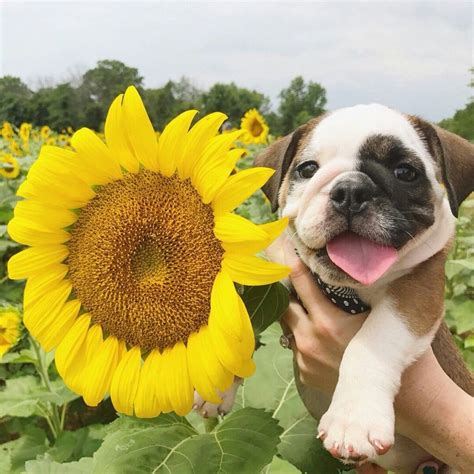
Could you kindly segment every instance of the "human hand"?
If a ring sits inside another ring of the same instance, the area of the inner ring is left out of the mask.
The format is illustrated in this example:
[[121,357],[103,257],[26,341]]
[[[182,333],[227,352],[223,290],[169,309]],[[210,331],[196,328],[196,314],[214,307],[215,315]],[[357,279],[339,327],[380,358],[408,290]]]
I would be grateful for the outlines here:
[[349,315],[330,302],[315,283],[312,274],[296,254],[291,244],[283,240],[285,263],[292,268],[290,276],[291,281],[302,304],[295,300],[291,301],[288,309],[281,322],[284,334],[293,334],[292,346],[299,369],[301,382],[308,386],[318,389],[331,396],[337,383],[339,366],[346,346],[361,327],[368,313],[356,315]]

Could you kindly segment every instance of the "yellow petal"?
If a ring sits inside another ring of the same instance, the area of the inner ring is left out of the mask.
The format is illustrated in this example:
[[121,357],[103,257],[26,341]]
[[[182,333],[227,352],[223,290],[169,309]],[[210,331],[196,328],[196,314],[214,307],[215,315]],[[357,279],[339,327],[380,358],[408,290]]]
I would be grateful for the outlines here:
[[197,392],[204,400],[218,404],[222,402],[222,399],[217,395],[216,388],[208,376],[205,370],[202,362],[203,356],[203,349],[202,351],[203,340],[200,333],[193,333],[189,336],[187,344],[187,356],[190,379]]
[[84,355],[85,342],[90,322],[90,315],[86,313],[79,317],[73,325],[57,348],[55,354],[55,361],[58,372],[68,387],[77,392],[81,385],[80,380],[84,364]]
[[228,243],[232,244],[246,242],[251,242],[258,243],[265,246],[269,243],[269,236],[266,232],[248,220],[236,214],[227,213],[215,217],[215,222],[214,235],[223,243]]
[[71,209],[81,207],[88,203],[96,194],[87,183],[75,175],[58,173],[54,168],[47,166],[42,166],[41,162],[37,162],[32,165],[27,178],[18,189],[17,195],[30,199],[34,199],[41,202],[45,202],[65,208]]
[[214,282],[211,294],[211,306],[209,320],[209,324],[214,323],[218,325],[222,331],[231,335],[237,339],[241,339],[242,327],[240,315],[240,310],[238,304],[238,296],[233,283],[227,272],[220,271],[217,275]]
[[45,324],[39,325],[36,330],[36,337],[46,352],[50,351],[59,345],[69,330],[73,325],[79,313],[81,305],[78,300],[72,300],[66,302],[60,311],[55,317]]
[[133,416],[133,406],[138,386],[141,364],[141,356],[139,347],[132,347],[124,356],[118,365],[113,376],[110,389],[110,394],[113,406],[118,412]]
[[161,412],[161,410],[156,393],[156,380],[161,370],[162,358],[160,353],[157,349],[153,349],[147,357],[141,369],[138,387],[134,402],[134,408],[136,416],[142,418],[150,418],[158,416]]
[[168,397],[171,403],[173,410],[179,415],[183,416],[189,413],[192,407],[193,401],[193,389],[189,376],[187,360],[187,350],[182,342],[177,342],[173,348],[164,350],[163,355],[163,366],[164,370],[161,374],[161,378],[167,389]]
[[212,137],[216,135],[223,122],[227,119],[226,115],[219,112],[214,112],[204,117],[195,124],[191,129],[186,138],[186,144],[183,153],[182,167],[178,168],[179,176],[183,179],[189,178],[202,153],[207,146]]
[[88,358],[86,369],[84,373],[84,378],[88,381],[84,385],[82,394],[86,404],[90,406],[97,406],[103,399],[109,390],[114,373],[118,363],[119,349],[119,343],[115,336],[110,336],[104,341],[100,340],[92,354],[90,359]]
[[169,177],[174,173],[178,164],[181,166],[183,159],[183,154],[186,143],[186,135],[193,119],[197,112],[196,110],[189,110],[182,113],[172,120],[164,129],[159,139],[158,148],[158,160],[160,172],[165,176]]
[[134,154],[133,149],[128,139],[126,130],[123,123],[123,112],[122,108],[123,94],[120,94],[113,102],[108,112],[105,124],[104,132],[107,145],[112,155],[116,157],[121,165],[128,171],[134,173],[138,173],[140,164]]
[[25,325],[32,335],[36,337],[38,332],[42,329],[46,328],[56,319],[57,315],[62,309],[72,290],[72,285],[70,281],[64,280],[59,283],[47,293],[37,299],[35,303],[25,307],[23,320]]
[[44,246],[38,246],[24,250],[12,256],[8,262],[8,270],[9,278],[15,280],[30,277],[42,272],[48,268],[61,262],[66,258],[69,253],[67,247],[60,245],[48,245]]
[[288,224],[288,219],[289,218],[285,217],[269,223],[259,225],[258,228],[264,231],[269,235],[270,242],[274,240],[284,231]]
[[213,208],[216,215],[222,214],[233,210],[255,192],[263,186],[274,173],[274,169],[259,167],[261,168],[252,168],[241,171],[229,177],[225,183],[216,195],[213,201]]
[[157,146],[156,135],[141,98],[137,90],[134,86],[129,86],[125,93],[122,106],[124,127],[126,128],[129,141],[136,157],[146,168],[155,171],[159,171],[157,156]]
[[243,359],[243,354],[239,354],[240,342],[224,333],[216,324],[209,324],[209,330],[211,347],[220,362],[227,370],[240,377],[247,377],[253,374],[253,370],[247,359]]
[[10,237],[14,240],[20,243],[31,246],[40,245],[60,244],[70,240],[70,234],[66,231],[62,230],[46,231],[37,224],[23,218],[18,217],[14,217],[9,223],[7,227]]
[[36,227],[46,230],[57,230],[72,225],[77,219],[77,214],[69,210],[44,204],[40,202],[29,200],[25,200],[17,203],[14,210],[14,216],[30,222]]
[[242,325],[242,332],[241,345],[242,355],[243,359],[247,359],[251,358],[255,349],[255,337],[251,321],[246,307],[240,296],[239,295],[238,300]]
[[77,159],[93,178],[93,184],[106,184],[122,177],[121,169],[117,158],[113,156],[107,147],[97,135],[91,130],[87,128],[83,128],[74,133],[71,139],[71,143],[77,152]]
[[48,271],[39,274],[28,279],[24,292],[24,307],[26,308],[43,296],[52,290],[57,287],[58,283],[63,280],[68,270],[68,266],[61,264],[56,264],[48,269]]
[[245,150],[241,149],[236,149],[220,155],[214,160],[210,160],[210,164],[198,175],[193,183],[201,196],[202,200],[205,204],[209,204],[214,198],[223,185],[227,180],[235,165]]
[[241,255],[230,253],[225,253],[222,265],[222,267],[230,276],[232,280],[240,284],[254,286],[269,284],[280,280],[288,276],[290,272],[290,268],[286,266],[263,260],[263,259],[247,255]]
[[208,327],[202,327],[199,333],[202,340],[200,345],[201,349],[201,359],[203,368],[208,376],[213,386],[218,388],[222,392],[228,389],[234,380],[234,375],[223,366],[212,349],[212,344],[210,332]]

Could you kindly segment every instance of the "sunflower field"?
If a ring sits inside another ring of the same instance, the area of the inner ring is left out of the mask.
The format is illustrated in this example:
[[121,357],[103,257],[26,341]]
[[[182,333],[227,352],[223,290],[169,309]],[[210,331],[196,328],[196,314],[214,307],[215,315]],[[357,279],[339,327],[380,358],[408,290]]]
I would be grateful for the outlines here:
[[[150,187],[137,196],[133,169],[140,165],[123,154],[118,167],[82,170],[90,185],[69,207],[81,206],[96,193],[103,205],[77,216],[57,211],[58,194],[48,187],[48,165],[65,166],[74,149],[79,152],[112,145],[115,130],[126,121],[128,113],[140,116],[139,104],[132,108],[133,92],[110,107],[111,120],[104,133],[76,132],[69,128],[58,133],[45,126],[3,123],[0,133],[0,473],[190,473],[298,473],[335,474],[348,469],[328,454],[315,437],[316,424],[300,401],[294,381],[291,351],[283,350],[279,344],[280,328],[277,322],[288,306],[288,292],[278,281],[286,271],[254,256],[284,229],[262,192],[242,189],[239,172],[254,177],[257,190],[264,176],[252,170],[253,157],[274,139],[260,112],[251,109],[242,119],[241,130],[225,130],[210,150],[221,149],[233,160],[227,196],[212,189],[219,178],[218,160],[209,155],[217,167],[211,171],[202,164],[202,173],[195,172],[194,182],[206,202],[227,212],[217,233],[226,252],[224,270],[207,268],[219,282],[223,294],[212,303],[209,322],[213,316],[212,307],[236,302],[241,319],[219,333],[219,338],[234,342],[232,331],[242,331],[242,359],[232,361],[223,348],[216,362],[205,350],[215,346],[216,334],[203,330],[198,319],[193,333],[182,333],[208,373],[199,378],[199,367],[189,367],[189,372],[197,374],[191,381],[182,380],[157,397],[156,407],[147,399],[147,389],[153,380],[155,363],[161,378],[167,375],[159,364],[165,356],[169,370],[180,370],[184,346],[180,340],[164,339],[160,348],[175,344],[172,351],[150,350],[146,325],[131,334],[103,319],[113,336],[104,339],[100,323],[90,327],[86,314],[77,317],[80,305],[69,299],[70,288],[59,283],[68,271],[75,290],[83,301],[96,295],[107,276],[91,257],[85,273],[85,260],[105,245],[97,226],[103,225],[101,211],[153,199],[160,201],[159,218],[167,215],[169,231],[192,232],[191,220],[204,237],[199,249],[186,246],[186,241],[175,251],[191,257],[197,274],[205,274],[203,265],[209,267],[216,249],[211,238],[205,239],[206,213],[201,201],[196,201],[194,190],[171,177],[175,171],[185,178],[191,174],[179,160],[174,169],[166,170],[159,164],[163,178],[156,182],[150,162],[140,181],[150,180]],[[446,319],[469,367],[474,367],[474,201],[472,197],[462,207],[458,221],[457,238],[446,268]],[[28,265],[18,263],[22,252],[62,245],[64,234],[56,234],[38,242],[42,222],[35,221],[34,236],[22,222],[41,211],[45,224],[61,221],[64,228],[74,223],[82,231],[74,233],[69,247],[68,268],[58,264],[49,275],[29,277],[24,301],[31,301],[24,312],[23,302]],[[227,387],[235,374],[244,378],[231,413],[217,418],[204,418],[190,409],[196,400],[172,393],[192,393],[193,385],[212,397],[216,387]],[[176,138],[188,128],[195,115],[184,113],[162,131],[147,131],[157,141],[161,156],[186,152],[175,147]],[[150,242],[143,241],[144,256],[135,270],[147,288],[161,276],[149,268],[163,257],[149,254]],[[135,311],[154,319],[153,311],[138,296],[119,303],[131,313]],[[61,324],[49,320],[44,328],[34,323],[31,306],[36,312],[61,314]],[[104,298],[104,306],[94,307],[94,314],[110,314],[119,309],[116,298]],[[241,251],[241,259],[261,267],[259,276],[237,266],[231,257]],[[84,345],[77,347],[58,335],[62,332],[83,332]],[[180,286],[184,277],[176,268],[173,286],[181,291],[169,294],[175,299],[190,290]],[[161,186],[173,186],[174,201],[152,194]],[[170,213],[185,201],[192,212],[181,220]],[[228,237],[234,229],[252,236],[243,243]],[[134,236],[129,234],[119,247],[109,247],[111,257],[120,253]],[[63,196],[71,198],[74,181],[65,177]],[[34,302],[45,288],[50,294],[41,308]],[[30,199],[41,187],[46,196],[39,205]],[[201,135],[213,119],[217,130],[224,119],[214,117],[201,126]],[[102,234],[111,235],[116,231],[117,221],[112,221]],[[255,344],[247,337],[253,330],[245,325],[249,317],[255,336]],[[128,353],[120,338],[137,345]],[[235,214],[228,213],[237,205],[237,195],[247,197],[235,210]],[[151,225],[145,216],[140,214],[139,225]],[[212,285],[216,281],[199,280],[201,286]],[[141,368],[140,347],[147,357]],[[215,172],[212,182],[200,177]],[[164,237],[153,233],[154,245]],[[182,325],[173,329],[173,334],[181,334]],[[127,216],[133,214],[133,207],[126,207]],[[117,264],[117,276],[125,266]],[[118,173],[111,183],[110,173]],[[120,166],[129,172],[122,176]],[[45,178],[34,180],[35,173]]]

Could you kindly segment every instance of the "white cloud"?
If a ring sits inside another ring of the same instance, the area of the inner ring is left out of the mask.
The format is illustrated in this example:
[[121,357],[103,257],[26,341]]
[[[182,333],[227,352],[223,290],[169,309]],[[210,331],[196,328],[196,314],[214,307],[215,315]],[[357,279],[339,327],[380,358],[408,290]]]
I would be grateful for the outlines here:
[[3,3],[1,7],[1,49],[0,74],[18,75],[29,82],[43,76],[66,77],[68,69],[77,65],[92,67],[98,59],[115,58],[139,68],[148,86],[159,86],[167,80],[186,75],[205,88],[217,81],[234,81],[244,86],[256,88],[276,99],[278,93],[296,74],[320,82],[326,87],[331,108],[362,102],[376,101],[435,120],[448,116],[464,105],[468,96],[469,68],[472,64],[472,2],[444,2],[301,2],[238,2],[191,3],[177,2],[127,2],[85,3],[65,2]]

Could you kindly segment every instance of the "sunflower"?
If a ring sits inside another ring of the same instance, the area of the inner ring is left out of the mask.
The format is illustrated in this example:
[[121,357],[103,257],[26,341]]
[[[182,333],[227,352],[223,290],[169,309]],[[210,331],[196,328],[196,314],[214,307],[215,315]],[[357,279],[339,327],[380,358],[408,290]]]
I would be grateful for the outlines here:
[[2,176],[9,179],[13,179],[17,177],[20,173],[20,169],[19,165],[17,161],[11,154],[4,153],[0,155],[0,176]]
[[20,313],[15,308],[12,307],[8,308],[0,308],[0,360],[5,353],[15,345],[20,335]]
[[32,127],[33,126],[29,123],[23,122],[25,123],[22,123],[19,130],[19,134],[24,143],[29,141],[30,134]]
[[244,132],[244,133],[241,139],[243,143],[250,144],[261,144],[266,143],[267,138],[269,130],[269,128],[265,120],[261,114],[256,110],[256,109],[252,109],[247,111],[241,121],[241,128]]
[[254,256],[282,232],[286,224],[285,219],[258,226],[230,212],[269,179],[274,171],[266,168],[254,168],[230,175],[243,150],[230,149],[240,132],[215,136],[226,116],[213,112],[189,128],[197,111],[191,110],[178,116],[165,128],[158,141],[139,94],[134,87],[130,87],[110,106],[105,125],[105,144],[90,129],[81,129],[71,138],[75,152],[45,145],[17,193],[26,199],[18,203],[7,230],[14,240],[32,247],[13,256],[9,262],[9,277],[15,279],[28,278],[24,296],[24,324],[48,352],[55,348],[56,367],[66,384],[93,407],[109,392],[116,411],[141,417],[155,417],[161,412],[188,413],[192,406],[194,388],[205,400],[220,403],[218,392],[229,388],[235,376],[248,377],[253,373],[254,336],[248,313],[233,284],[257,285],[275,282],[288,274],[287,268]]
[[40,135],[44,142],[45,141],[46,141],[49,137],[51,133],[51,130],[49,126],[45,125],[46,126],[41,127],[40,131]]
[[6,140],[10,140],[13,138],[14,132],[12,127],[10,123],[5,121],[3,124],[1,131],[1,133],[2,137]]

